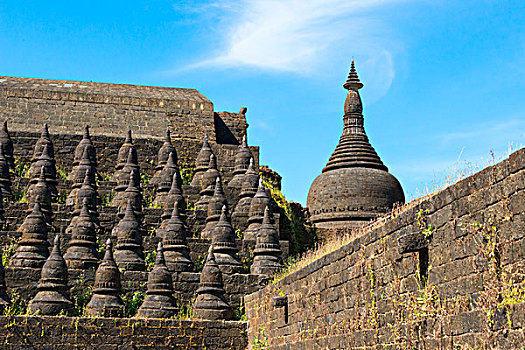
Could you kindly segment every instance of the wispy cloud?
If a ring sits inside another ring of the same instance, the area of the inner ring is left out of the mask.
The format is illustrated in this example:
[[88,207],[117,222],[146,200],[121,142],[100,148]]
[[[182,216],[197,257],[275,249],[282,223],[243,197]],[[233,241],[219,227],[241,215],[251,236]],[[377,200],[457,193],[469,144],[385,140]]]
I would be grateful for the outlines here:
[[[187,68],[199,68],[209,66],[217,68],[251,68],[268,71],[281,71],[304,75],[318,74],[333,71],[333,59],[349,61],[351,55],[359,58],[359,70],[367,75],[368,86],[377,91],[373,95],[382,94],[388,90],[395,75],[392,50],[396,50],[396,42],[392,36],[392,30],[380,20],[375,11],[391,5],[408,1],[403,0],[244,0],[240,2],[225,1],[221,2],[223,14],[227,13],[233,20],[220,23],[224,26],[220,48],[214,53],[210,52],[207,58],[193,64]],[[203,5],[207,9],[218,6],[216,2]]]

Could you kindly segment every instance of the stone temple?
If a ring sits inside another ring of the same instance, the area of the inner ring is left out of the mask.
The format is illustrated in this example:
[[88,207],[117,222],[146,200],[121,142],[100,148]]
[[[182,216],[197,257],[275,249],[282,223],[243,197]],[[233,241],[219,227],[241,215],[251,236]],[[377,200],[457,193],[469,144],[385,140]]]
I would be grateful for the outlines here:
[[363,106],[359,91],[364,86],[359,79],[352,59],[350,71],[347,80],[342,86],[348,90],[344,106],[343,131],[339,143],[322,172],[314,181],[310,188],[307,201],[312,223],[319,228],[351,227],[357,227],[390,211],[396,203],[403,204],[405,199],[401,185],[395,177],[391,175],[370,143],[364,129]]

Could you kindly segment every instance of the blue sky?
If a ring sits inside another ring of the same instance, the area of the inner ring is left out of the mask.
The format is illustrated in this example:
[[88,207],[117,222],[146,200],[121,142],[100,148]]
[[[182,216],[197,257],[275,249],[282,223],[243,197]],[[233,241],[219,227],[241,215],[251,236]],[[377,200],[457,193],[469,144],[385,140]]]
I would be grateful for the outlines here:
[[384,162],[401,182],[408,198],[414,198],[460,172],[488,164],[494,152],[496,159],[525,144],[525,1],[445,0],[293,0],[154,1],[23,1],[5,0],[0,2],[0,75],[5,75],[196,88],[213,101],[216,110],[238,111],[243,106],[248,106],[249,144],[261,145],[261,161],[283,175],[283,191],[288,198],[305,204],[309,186],[325,165],[341,134],[345,91],[342,87],[353,55],[364,87],[361,91],[364,104],[365,125],[369,138]]

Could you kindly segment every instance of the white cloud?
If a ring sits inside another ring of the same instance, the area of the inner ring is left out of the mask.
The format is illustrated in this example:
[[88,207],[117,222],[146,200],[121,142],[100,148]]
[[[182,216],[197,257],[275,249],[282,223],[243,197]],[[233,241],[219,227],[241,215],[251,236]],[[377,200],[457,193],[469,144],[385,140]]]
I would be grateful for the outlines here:
[[253,68],[268,71],[282,71],[303,75],[328,74],[333,73],[334,66],[348,65],[351,56],[358,58],[358,71],[367,77],[368,92],[374,100],[388,91],[395,74],[393,60],[393,53],[398,45],[393,37],[392,28],[388,28],[376,15],[376,10],[408,0],[244,0],[233,6],[230,0],[221,2],[223,17],[228,16],[234,19],[229,21],[219,21],[224,27],[222,33],[223,37],[219,48],[215,54],[209,52],[208,58],[194,64],[188,68],[208,66],[223,68]]

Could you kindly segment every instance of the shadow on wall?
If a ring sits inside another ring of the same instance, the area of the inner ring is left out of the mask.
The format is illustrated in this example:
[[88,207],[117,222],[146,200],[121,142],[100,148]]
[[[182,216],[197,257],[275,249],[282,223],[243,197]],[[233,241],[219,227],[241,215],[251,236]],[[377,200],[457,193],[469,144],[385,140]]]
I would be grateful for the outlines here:
[[232,132],[218,113],[214,113],[214,123],[215,127],[216,139],[217,144],[225,144],[240,145],[239,141]]

